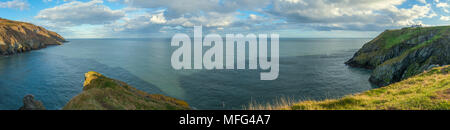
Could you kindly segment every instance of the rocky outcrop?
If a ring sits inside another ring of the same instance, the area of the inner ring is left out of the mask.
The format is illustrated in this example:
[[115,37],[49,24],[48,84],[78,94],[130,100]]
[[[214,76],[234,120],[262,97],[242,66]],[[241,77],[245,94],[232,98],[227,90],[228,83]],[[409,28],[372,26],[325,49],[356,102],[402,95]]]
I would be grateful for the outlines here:
[[185,102],[174,98],[158,94],[150,94],[136,89],[121,81],[120,81],[106,77],[99,73],[91,71],[85,74],[85,81],[83,86],[83,92],[70,100],[63,109],[66,110],[181,110],[190,109],[189,105]]
[[35,100],[33,95],[26,95],[23,99],[23,103],[24,105],[18,109],[21,110],[46,110],[46,109],[43,105],[43,103],[37,100]]
[[49,45],[61,45],[66,40],[58,34],[54,32],[47,30],[42,27],[38,26],[28,23],[9,20],[0,18],[0,55],[7,55],[19,53],[37,49],[44,48]]
[[346,64],[350,66],[374,69],[369,80],[373,83],[379,86],[385,86],[402,80],[418,74],[429,68],[429,66],[436,65],[446,65],[450,63],[450,26],[442,26],[438,27],[412,28],[405,28],[397,30],[388,30],[382,33],[374,39],[363,46]]

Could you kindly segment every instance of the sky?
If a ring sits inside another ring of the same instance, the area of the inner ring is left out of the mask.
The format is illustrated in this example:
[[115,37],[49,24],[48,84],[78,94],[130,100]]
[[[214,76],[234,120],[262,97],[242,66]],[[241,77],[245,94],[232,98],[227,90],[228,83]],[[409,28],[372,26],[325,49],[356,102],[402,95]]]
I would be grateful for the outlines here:
[[419,24],[426,26],[450,25],[450,0],[0,0],[0,17],[8,19],[29,22],[56,32],[67,38],[137,38],[160,37],[170,37],[177,33],[186,33],[191,35],[193,31],[193,26],[203,26],[203,34],[216,33],[221,35],[238,33],[247,34],[251,33],[258,34],[278,33],[281,37],[312,38],[369,38],[374,37],[386,29],[394,29]]

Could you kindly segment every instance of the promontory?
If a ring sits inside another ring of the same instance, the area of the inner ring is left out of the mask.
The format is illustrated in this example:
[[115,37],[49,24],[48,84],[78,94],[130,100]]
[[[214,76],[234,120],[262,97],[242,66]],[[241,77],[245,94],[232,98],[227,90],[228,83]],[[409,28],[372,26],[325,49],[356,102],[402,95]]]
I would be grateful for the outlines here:
[[9,20],[0,18],[0,55],[9,55],[38,49],[47,47],[49,45],[62,45],[66,41],[63,37],[56,33],[52,31],[46,30],[45,28],[28,23],[16,21]]
[[85,74],[85,81],[83,87],[83,92],[76,96],[71,99],[62,110],[187,110],[191,109],[188,104],[184,101],[170,97],[159,94],[149,94],[143,91],[137,89],[121,81],[109,78],[99,73],[92,71]]
[[450,26],[443,26],[427,27],[415,26],[413,27],[409,27],[393,30],[386,30],[374,39],[363,46],[346,64],[355,67],[359,67],[373,69],[373,71],[369,80],[373,83],[379,86],[385,86],[408,78],[421,73],[425,70],[436,67],[450,64]]

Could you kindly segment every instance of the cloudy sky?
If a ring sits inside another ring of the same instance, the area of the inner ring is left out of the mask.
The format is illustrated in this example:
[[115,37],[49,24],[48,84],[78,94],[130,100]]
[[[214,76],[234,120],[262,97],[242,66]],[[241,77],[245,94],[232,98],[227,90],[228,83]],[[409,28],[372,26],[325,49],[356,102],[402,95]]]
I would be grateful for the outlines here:
[[67,38],[135,38],[158,37],[169,37],[178,32],[192,33],[194,25],[202,25],[205,33],[217,33],[221,34],[234,33],[278,33],[282,37],[373,37],[386,29],[399,28],[416,24],[422,24],[426,26],[450,25],[450,0],[0,0],[0,17],[15,20],[30,22],[57,32]]

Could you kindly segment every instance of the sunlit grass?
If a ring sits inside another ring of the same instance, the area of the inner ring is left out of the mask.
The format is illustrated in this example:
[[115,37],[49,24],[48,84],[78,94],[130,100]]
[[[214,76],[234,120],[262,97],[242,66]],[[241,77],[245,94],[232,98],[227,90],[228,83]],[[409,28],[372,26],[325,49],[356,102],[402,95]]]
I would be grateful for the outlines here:
[[298,102],[291,98],[281,99],[277,102],[273,104],[257,104],[251,103],[244,109],[253,110],[450,110],[450,78],[448,74],[450,70],[450,66],[445,66],[443,67],[439,67],[407,79],[403,81],[384,87],[367,91],[359,94],[349,95],[339,99],[329,99],[321,101],[315,101],[311,100]]

